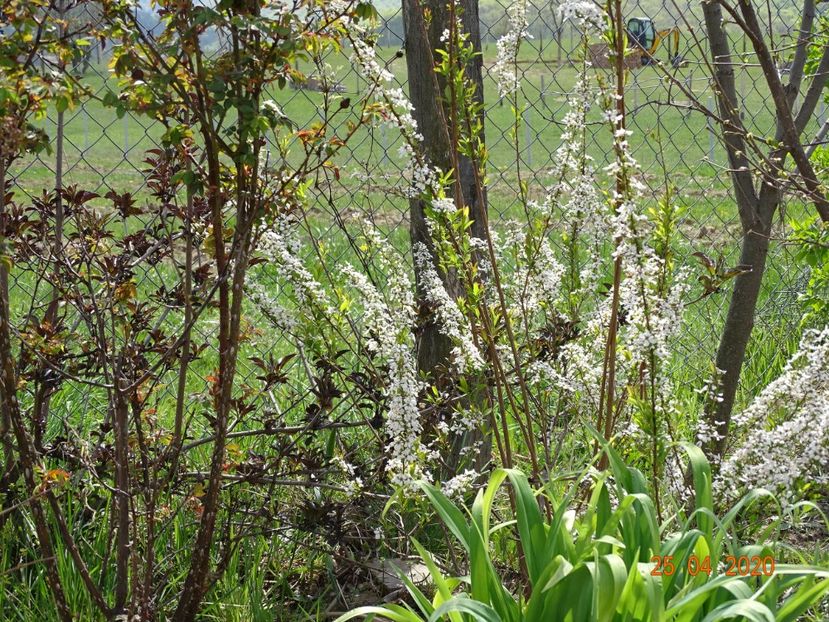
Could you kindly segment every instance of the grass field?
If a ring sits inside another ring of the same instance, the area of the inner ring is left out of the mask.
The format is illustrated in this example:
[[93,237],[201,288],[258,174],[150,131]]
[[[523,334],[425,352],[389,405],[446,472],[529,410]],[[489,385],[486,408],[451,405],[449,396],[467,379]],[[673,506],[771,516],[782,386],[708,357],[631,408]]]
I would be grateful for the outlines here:
[[[661,69],[643,66],[630,73],[628,91],[633,150],[647,176],[658,180],[666,170],[678,184],[698,177],[702,190],[715,178],[719,189],[726,190],[728,181],[721,174],[726,158],[702,114],[686,111],[689,101],[677,86],[670,86]],[[114,187],[134,185],[140,178],[139,171],[144,151],[154,145],[162,130],[151,119],[129,115],[122,119],[96,101],[89,100],[65,114],[65,181],[94,186],[101,183]],[[521,54],[523,125],[519,135],[522,166],[542,178],[559,143],[561,119],[567,107],[566,97],[579,73],[575,62],[557,65],[557,48],[548,43],[542,51],[525,45]],[[509,104],[499,101],[495,83],[488,75],[485,81],[485,100],[487,104],[487,136],[494,178],[508,181],[515,164],[514,146],[509,136],[513,119]],[[378,128],[371,137],[368,130],[353,137],[352,158],[388,174],[399,169],[395,138]],[[763,79],[757,67],[738,71],[738,79],[750,118],[746,120],[748,130],[762,136],[773,130],[773,117],[758,82]],[[288,89],[272,94],[288,116],[300,125],[313,121],[324,98],[319,92]],[[692,90],[703,105],[714,104],[705,76],[705,68],[699,65],[695,54],[687,53],[688,65],[673,72],[673,78]],[[54,156],[48,155],[22,165],[20,184],[28,188],[53,185]],[[329,58],[346,96],[363,93],[367,84],[350,66],[346,54]],[[104,65],[91,67],[83,79],[99,97],[106,88],[118,89]],[[389,60],[389,69],[403,86],[406,81],[405,58],[394,58],[398,48],[380,48],[378,55]],[[598,126],[599,112],[596,108],[592,155],[600,162],[606,155],[608,142],[602,127]],[[494,45],[488,44],[484,50],[485,67],[489,68],[495,55]],[[55,135],[54,114],[43,124],[48,133]],[[597,76],[607,76],[607,70],[593,70]],[[310,65],[300,69],[313,74]],[[348,115],[339,115],[343,124]]]

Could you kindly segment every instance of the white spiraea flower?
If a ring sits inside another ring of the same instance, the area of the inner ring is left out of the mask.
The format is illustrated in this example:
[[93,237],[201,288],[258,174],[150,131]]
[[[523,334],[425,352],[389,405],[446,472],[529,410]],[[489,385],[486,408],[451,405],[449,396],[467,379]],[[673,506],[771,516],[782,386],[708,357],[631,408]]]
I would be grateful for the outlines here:
[[386,467],[394,484],[411,488],[417,479],[428,479],[428,474],[422,469],[424,450],[421,440],[422,426],[417,400],[421,387],[417,374],[416,356],[412,328],[415,310],[411,293],[412,284],[401,282],[398,289],[405,289],[407,293],[397,293],[391,305],[365,275],[349,265],[341,267],[341,272],[359,294],[362,308],[361,318],[367,337],[366,347],[387,367],[387,383],[383,390],[386,401],[385,431],[388,438],[387,453],[389,458]]
[[431,204],[432,208],[435,212],[440,213],[450,214],[456,212],[457,208],[453,199],[447,198],[439,198],[433,200]]
[[519,0],[511,3],[507,9],[508,21],[508,31],[496,42],[497,52],[496,60],[492,72],[498,87],[500,98],[511,96],[519,90],[520,82],[517,67],[517,57],[521,40],[532,38],[528,31],[527,8],[525,0]]
[[460,497],[472,487],[479,475],[475,470],[468,469],[463,472],[453,477],[442,485],[442,491],[449,499]]
[[576,384],[569,378],[556,369],[554,365],[545,361],[538,360],[530,363],[527,368],[527,379],[531,386],[552,387],[556,388],[565,393],[573,393],[576,389]]
[[747,430],[738,447],[723,463],[717,484],[720,491],[729,496],[735,496],[748,488],[765,487],[780,493],[784,499],[793,500],[797,492],[796,485],[805,481],[820,485],[829,484],[829,352],[829,326],[821,330],[809,330],[805,332],[798,351],[789,361],[780,375],[761,392],[748,408],[734,418],[737,435],[742,430]]
[[378,62],[375,48],[360,37],[355,37],[353,41],[353,51],[351,59],[362,75],[368,81],[375,100],[385,105],[389,114],[383,116],[384,122],[400,133],[403,141],[398,151],[398,155],[405,165],[404,179],[408,181],[407,186],[403,188],[403,193],[411,199],[427,194],[437,195],[439,191],[439,172],[425,161],[422,155],[415,150],[414,146],[422,143],[423,139],[413,115],[414,108],[411,102],[400,87],[394,81],[394,75]]
[[283,332],[290,333],[294,331],[297,325],[297,320],[287,309],[276,301],[262,285],[259,281],[251,280],[245,287],[251,301],[268,320],[278,329]]
[[599,34],[603,32],[606,26],[605,21],[605,14],[598,4],[590,0],[564,0],[559,7],[558,11],[561,21],[569,20],[574,21],[585,34]]
[[467,321],[457,304],[447,292],[440,278],[432,264],[431,256],[426,246],[422,243],[417,243],[413,249],[414,261],[419,270],[426,300],[432,307],[443,332],[450,338],[453,344],[452,357],[452,363],[457,372],[482,370],[484,366],[484,360],[479,350],[475,344]]
[[333,312],[328,297],[322,286],[313,276],[300,259],[301,245],[292,232],[292,224],[285,218],[279,218],[272,227],[263,233],[260,239],[259,249],[261,253],[275,265],[278,275],[292,286],[298,303],[302,306],[316,308],[325,313]]

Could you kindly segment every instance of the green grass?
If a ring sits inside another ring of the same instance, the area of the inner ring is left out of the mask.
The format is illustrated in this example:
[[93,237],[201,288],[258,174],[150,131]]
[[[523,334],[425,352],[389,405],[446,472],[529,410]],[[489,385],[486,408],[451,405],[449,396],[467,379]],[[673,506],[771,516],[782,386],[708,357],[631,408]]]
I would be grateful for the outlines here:
[[[644,66],[631,72],[627,96],[632,150],[641,165],[646,182],[656,194],[662,192],[666,175],[679,190],[678,199],[688,209],[687,224],[711,224],[733,238],[737,225],[724,152],[716,139],[711,150],[712,133],[703,115],[665,104],[688,105],[688,100],[675,86],[669,91],[659,69]],[[74,184],[103,193],[109,188],[141,194],[144,152],[155,145],[163,130],[149,118],[128,115],[122,119],[96,101],[90,100],[65,113],[64,185]],[[560,140],[562,118],[567,109],[566,96],[580,72],[574,63],[557,64],[555,46],[547,44],[542,52],[525,43],[520,60],[523,73],[522,126],[518,132],[521,167],[532,198],[542,197]],[[350,208],[358,211],[376,209],[387,216],[405,210],[405,201],[384,191],[383,176],[395,177],[404,165],[397,155],[398,140],[391,129],[363,129],[353,137],[348,153],[338,160],[346,174],[337,186],[340,192],[359,193],[365,205]],[[500,102],[494,80],[485,78],[491,212],[505,217],[516,214],[516,152],[510,135],[514,119],[510,103]],[[774,129],[772,111],[760,88],[752,86],[762,80],[758,67],[744,70],[740,79],[746,108],[753,117],[746,120],[750,131],[766,136]],[[318,119],[324,98],[319,92],[287,89],[271,94],[287,115],[302,127]],[[18,163],[18,185],[32,193],[54,186],[55,156],[44,155]],[[710,104],[711,94],[696,55],[688,51],[689,64],[675,72],[676,79],[689,87],[703,104]],[[346,93],[356,103],[356,95],[365,93],[366,83],[349,65],[345,55],[329,59]],[[605,163],[610,137],[600,122],[599,105],[591,112],[590,153],[600,168]],[[95,94],[116,86],[103,65],[92,68],[83,79]],[[381,48],[378,55],[387,59],[395,79],[404,84],[407,76],[405,58],[395,58],[396,48]],[[347,174],[361,169],[370,174],[374,189]],[[357,120],[355,109],[336,116],[341,133],[347,120]],[[485,66],[490,67],[495,54],[493,43],[484,48]],[[55,134],[54,113],[42,125],[51,136]],[[597,77],[609,78],[607,70],[592,70]],[[300,68],[313,74],[311,65]]]
[[[653,100],[684,105],[689,101],[674,86],[669,99],[659,69],[642,67],[630,73],[628,106],[637,110],[630,117],[632,148],[645,173],[658,183],[664,166],[676,185],[695,182],[692,178],[702,178],[701,192],[706,192],[713,178],[716,188],[727,190],[729,181],[721,172],[725,162],[724,151],[716,144],[713,163],[706,162],[709,155],[709,129],[703,116],[674,108],[647,104]],[[143,152],[154,145],[161,133],[159,125],[145,117],[126,116],[123,120],[94,100],[66,112],[65,182],[97,187],[101,182],[118,189],[133,190],[140,185]],[[520,60],[524,86],[525,126],[519,133],[524,168],[535,173],[542,182],[559,142],[561,118],[566,110],[566,96],[577,77],[578,69],[573,63],[557,64],[553,46],[547,45],[542,53],[525,43]],[[499,103],[496,85],[488,76],[485,81],[488,144],[495,191],[499,192],[498,175],[514,175],[515,152],[508,135],[513,121],[509,104]],[[396,154],[397,141],[391,131],[363,130],[353,138],[353,162],[365,163],[374,173],[396,173],[400,164]],[[754,83],[762,79],[758,68],[748,68],[743,77],[745,106],[755,118],[748,120],[748,130],[764,135],[774,128],[770,105]],[[314,121],[324,98],[319,92],[287,89],[272,94],[287,115],[301,126]],[[26,169],[19,179],[22,186],[34,189],[53,185],[54,158],[45,157],[20,164]],[[329,58],[345,90],[344,97],[365,93],[366,83],[349,65],[346,55]],[[675,78],[692,89],[704,105],[712,94],[694,57],[689,65],[675,72]],[[381,48],[378,55],[389,60],[389,67],[398,82],[406,83],[406,59],[394,57],[397,48]],[[91,68],[84,80],[95,94],[105,87],[117,88],[113,81],[104,79],[108,69],[103,65]],[[592,156],[602,163],[610,142],[604,127],[593,126]],[[484,50],[485,65],[490,67],[495,54],[494,45],[488,44]],[[43,127],[54,136],[54,113]],[[683,194],[691,204],[696,187]],[[608,77],[607,70],[593,70],[595,74]],[[340,113],[341,128],[348,116]],[[312,74],[311,65],[299,68]],[[592,120],[599,122],[598,106]],[[725,210],[729,202],[721,201]]]

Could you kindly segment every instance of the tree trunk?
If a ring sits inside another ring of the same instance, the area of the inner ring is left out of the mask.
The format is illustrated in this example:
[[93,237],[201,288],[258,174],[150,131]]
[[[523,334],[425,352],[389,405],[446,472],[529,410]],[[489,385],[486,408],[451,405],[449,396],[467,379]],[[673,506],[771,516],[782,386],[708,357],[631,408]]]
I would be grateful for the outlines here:
[[745,132],[742,122],[737,94],[729,41],[722,25],[723,21],[722,8],[715,2],[703,2],[702,7],[714,69],[714,78],[719,113],[724,122],[722,129],[724,141],[729,161],[739,215],[744,231],[750,228],[755,216],[754,212],[757,200],[745,138]]
[[747,347],[753,328],[755,311],[761,288],[769,244],[770,223],[779,203],[779,192],[767,184],[763,185],[759,198],[754,186],[737,95],[729,41],[723,27],[722,7],[716,2],[702,2],[703,11],[713,65],[719,115],[724,121],[722,125],[723,140],[728,155],[736,202],[743,231],[740,262],[752,269],[735,277],[734,287],[720,341],[715,364],[719,372],[718,399],[709,401],[704,415],[708,429],[716,432],[716,436],[705,443],[705,453],[713,463],[718,464],[726,447],[731,416]]
[[752,269],[735,277],[734,287],[716,358],[716,368],[722,371],[719,387],[719,399],[709,402],[707,415],[709,427],[716,431],[716,436],[705,445],[706,454],[717,463],[725,453],[731,416],[747,347],[753,330],[755,313],[765,271],[770,240],[771,224],[780,199],[780,191],[765,184],[761,191],[757,211],[765,215],[762,219],[758,219],[756,227],[743,232],[740,263]]
[[[434,68],[433,42],[437,42],[440,34],[428,33],[423,17],[423,9],[441,4],[432,0],[403,0],[403,15],[409,96],[414,108],[413,114],[423,139],[423,152],[430,164],[447,171],[451,166],[449,137]],[[418,315],[420,322],[417,343],[418,370],[430,374],[447,359],[452,346],[448,337],[441,333],[427,302],[421,272],[415,262],[415,275],[417,291]],[[410,219],[410,234],[412,247],[421,243],[426,245],[434,262],[435,252],[425,219],[424,202],[418,198],[412,198],[409,203]],[[454,296],[458,294],[457,284],[442,276],[448,292]],[[434,18],[431,23],[432,31],[441,26]]]
[[[435,50],[445,45],[440,42],[441,33],[450,25],[450,15],[445,0],[403,0],[403,16],[409,93],[414,109],[413,115],[424,138],[423,151],[429,162],[444,171],[453,169],[452,147],[447,119],[451,113],[443,104],[445,80],[434,72]],[[417,370],[435,379],[448,361],[452,346],[450,339],[442,332],[426,299],[420,270],[415,264],[415,274],[420,325],[417,340]],[[486,239],[487,219],[487,199],[486,190],[476,171],[478,164],[459,154],[456,175],[463,201],[473,222],[469,235],[481,239]],[[460,0],[456,8],[460,9],[462,26],[477,53],[466,67],[467,76],[476,85],[476,101],[483,102],[483,61],[481,53],[480,25],[477,0]],[[453,274],[443,274],[437,265],[434,249],[425,220],[423,200],[411,199],[410,204],[410,230],[412,246],[422,242],[429,250],[433,266],[441,277],[450,296],[457,298],[462,295],[461,287]],[[481,430],[474,429],[451,439],[451,453],[445,457],[444,477],[451,477],[459,470],[464,448],[473,446],[484,438]],[[489,451],[475,452],[472,468],[481,471],[490,460]],[[424,9],[432,14],[427,26],[424,19]],[[482,110],[478,119],[483,129],[484,116]],[[479,139],[484,142],[483,130]]]
[[[751,271],[737,275],[716,358],[716,367],[720,370],[719,399],[710,401],[706,408],[705,416],[708,428],[717,432],[716,437],[706,443],[706,454],[715,464],[720,461],[727,447],[731,416],[747,347],[753,329],[755,313],[764,276],[773,219],[782,198],[780,187],[786,174],[784,167],[788,154],[792,154],[809,196],[823,220],[829,220],[829,206],[803,148],[801,135],[811,117],[829,74],[829,47],[824,46],[819,65],[797,114],[793,116],[792,107],[800,92],[814,16],[814,0],[804,0],[798,39],[788,84],[784,86],[776,72],[761,26],[750,4],[741,1],[740,6],[744,19],[740,25],[746,35],[750,37],[763,69],[765,79],[774,103],[777,122],[775,141],[784,143],[765,156],[767,164],[759,168],[749,161],[747,148],[735,85],[729,41],[724,29],[722,7],[717,1],[701,3],[714,69],[713,75],[724,142],[727,151],[742,229],[741,263],[751,267]],[[755,173],[763,179],[758,193],[754,186]]]
[[[442,46],[440,37],[448,22],[448,11],[444,0],[403,0],[403,14],[409,95],[414,107],[414,117],[423,136],[423,152],[432,165],[444,170],[452,169],[451,145],[447,121],[447,112],[442,103],[443,82],[434,71],[435,50]],[[425,300],[421,277],[416,265],[415,272],[421,322],[417,346],[419,371],[431,374],[448,360],[451,344],[448,338],[442,334]],[[483,238],[486,224],[486,194],[482,203],[479,199],[473,165],[470,159],[460,156],[458,178],[465,203],[469,208],[473,221],[472,236]],[[423,200],[413,198],[410,202],[410,232],[412,245],[422,243],[427,246],[434,261],[434,250],[425,221]],[[463,24],[477,52],[481,50],[477,0],[462,0]],[[482,59],[479,54],[467,69],[469,77],[477,84],[477,97],[483,99]],[[457,281],[449,275],[440,274],[451,297],[458,297],[461,293]],[[432,14],[427,26],[423,17],[424,10]]]

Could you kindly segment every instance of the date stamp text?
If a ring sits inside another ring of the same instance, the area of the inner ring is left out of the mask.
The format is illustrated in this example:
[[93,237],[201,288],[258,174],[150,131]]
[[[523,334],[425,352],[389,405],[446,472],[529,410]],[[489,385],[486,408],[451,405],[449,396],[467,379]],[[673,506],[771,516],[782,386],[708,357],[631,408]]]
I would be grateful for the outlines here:
[[[727,576],[771,576],[775,569],[775,559],[771,556],[729,556],[724,557],[723,564],[723,573]],[[677,572],[677,563],[673,556],[653,556],[650,561],[656,565],[651,572],[651,576],[671,576]],[[711,559],[707,556],[701,558],[691,554],[684,566],[689,575],[696,576],[702,573],[708,575],[712,573]]]

